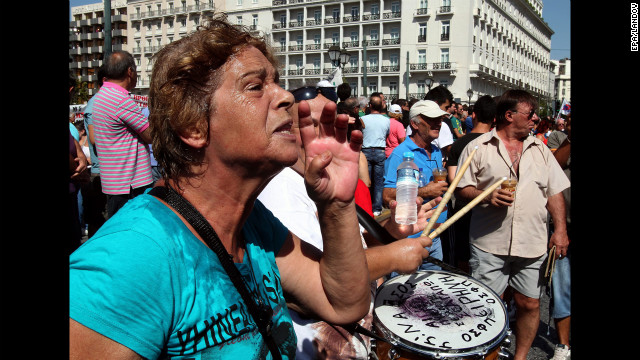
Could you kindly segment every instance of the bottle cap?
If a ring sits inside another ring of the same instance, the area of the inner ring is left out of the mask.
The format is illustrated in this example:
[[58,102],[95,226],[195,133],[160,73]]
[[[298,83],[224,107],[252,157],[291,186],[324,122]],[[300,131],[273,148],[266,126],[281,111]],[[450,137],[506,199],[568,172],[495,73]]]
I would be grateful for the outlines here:
[[413,152],[407,151],[409,152],[404,152],[403,155],[404,158],[412,158],[413,160],[414,156]]

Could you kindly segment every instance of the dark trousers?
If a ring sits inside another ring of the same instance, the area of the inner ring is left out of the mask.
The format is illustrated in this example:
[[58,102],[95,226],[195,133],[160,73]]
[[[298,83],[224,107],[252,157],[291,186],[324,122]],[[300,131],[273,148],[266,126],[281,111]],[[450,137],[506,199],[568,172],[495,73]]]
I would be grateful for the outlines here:
[[90,237],[97,232],[98,229],[103,225],[106,220],[106,212],[107,196],[102,192],[101,183],[101,179],[99,174],[92,174],[90,182],[82,186],[84,215],[84,219],[88,227],[88,236]]
[[128,200],[132,199],[137,196],[142,194],[149,188],[153,187],[153,183],[148,184],[150,185],[143,186],[135,189],[131,189],[129,194],[107,195],[107,219],[111,218],[119,209],[125,205]]
[[384,168],[386,158],[384,148],[365,148],[361,150],[367,159],[370,178],[371,180],[371,185],[370,189],[372,201],[372,210],[375,212],[381,212],[383,205]]

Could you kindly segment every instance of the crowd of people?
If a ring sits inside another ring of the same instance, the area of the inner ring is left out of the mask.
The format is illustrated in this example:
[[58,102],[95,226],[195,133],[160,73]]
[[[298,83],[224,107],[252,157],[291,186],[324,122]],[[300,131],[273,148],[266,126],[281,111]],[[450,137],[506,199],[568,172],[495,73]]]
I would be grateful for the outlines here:
[[[389,105],[383,93],[356,97],[346,82],[336,87],[326,80],[287,90],[280,88],[276,58],[265,40],[228,22],[220,13],[195,32],[162,48],[155,56],[147,110],[139,108],[129,95],[137,80],[135,60],[126,50],[109,53],[99,71],[100,89],[86,104],[83,121],[70,123],[70,219],[72,234],[70,249],[70,358],[83,359],[108,352],[113,359],[168,358],[183,356],[291,359],[368,359],[372,353],[371,339],[354,330],[354,324],[371,332],[375,291],[387,279],[421,270],[441,270],[428,256],[459,268],[514,304],[516,349],[514,359],[525,360],[537,331],[540,315],[539,298],[547,280],[543,271],[548,262],[556,262],[552,285],[553,313],[559,340],[554,359],[569,359],[570,317],[570,118],[539,119],[536,99],[525,90],[509,90],[497,97],[483,96],[470,106],[455,102],[446,86],[433,87],[421,100],[394,99]],[[417,189],[418,222],[401,226],[393,220],[396,207],[396,172],[405,152],[411,152],[426,182]],[[515,192],[498,188],[434,239],[421,235],[437,208],[442,207],[433,230],[505,175],[519,180]],[[394,241],[379,239],[359,222],[360,209],[378,221]],[[448,204],[440,203],[462,164],[474,153]],[[447,168],[447,181],[436,181],[432,169]],[[81,242],[85,228],[89,239]]]

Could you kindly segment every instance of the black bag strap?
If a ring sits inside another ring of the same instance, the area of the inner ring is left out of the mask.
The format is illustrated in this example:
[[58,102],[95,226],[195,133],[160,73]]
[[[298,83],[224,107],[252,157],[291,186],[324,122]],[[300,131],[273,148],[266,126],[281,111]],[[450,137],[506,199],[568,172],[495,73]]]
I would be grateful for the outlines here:
[[208,222],[197,210],[194,206],[172,188],[168,186],[164,187],[155,187],[148,193],[163,200],[184,217],[194,228],[207,244],[216,254],[231,280],[243,299],[259,329],[274,359],[283,359],[272,335],[273,325],[272,318],[273,312],[272,308],[260,301],[258,305],[246,286],[239,271],[233,262],[232,257],[225,249],[212,226]]

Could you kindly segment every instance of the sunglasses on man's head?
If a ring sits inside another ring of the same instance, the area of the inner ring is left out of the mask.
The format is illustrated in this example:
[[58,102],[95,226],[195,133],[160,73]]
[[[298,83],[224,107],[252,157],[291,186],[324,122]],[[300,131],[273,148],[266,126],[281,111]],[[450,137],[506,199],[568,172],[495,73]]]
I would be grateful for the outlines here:
[[310,100],[316,98],[318,93],[316,87],[310,86],[306,86],[294,90],[290,92],[294,95],[295,102],[298,102],[304,100]]

